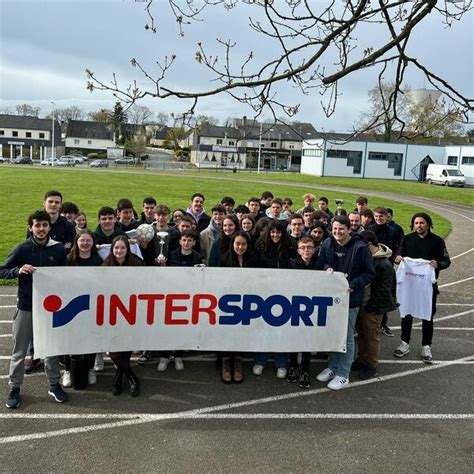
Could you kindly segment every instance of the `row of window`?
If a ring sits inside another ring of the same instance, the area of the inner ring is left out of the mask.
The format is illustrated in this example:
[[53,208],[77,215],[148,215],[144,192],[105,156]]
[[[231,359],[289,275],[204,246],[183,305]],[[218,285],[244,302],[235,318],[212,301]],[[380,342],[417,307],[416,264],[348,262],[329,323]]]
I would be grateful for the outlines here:
[[[277,142],[270,142],[269,144],[269,148],[279,148],[279,143]],[[236,146],[236,140],[227,140],[226,146]],[[224,145],[224,139],[217,138],[216,141],[216,145]],[[249,147],[253,147],[255,143],[251,142],[247,142],[246,146]],[[288,144],[287,148],[290,149],[294,149],[294,144]],[[266,148],[267,147],[266,143],[262,142],[261,144],[262,148]],[[210,143],[205,143],[205,139],[200,143],[207,144],[212,144]]]
[[[74,139],[74,145],[80,145],[80,139]],[[87,144],[90,145],[92,144],[92,140],[87,140]]]
[[[28,130],[22,138],[33,138],[33,132],[28,132]],[[45,133],[43,132],[39,132],[38,134],[38,138],[41,139],[45,139]],[[20,137],[18,131],[12,131],[11,134],[12,137]],[[5,136],[5,130],[0,130],[0,136]]]
[[[474,165],[474,156],[463,156],[461,160],[461,164],[464,165]],[[458,162],[458,157],[456,156],[448,156],[448,160],[447,164],[457,166]]]

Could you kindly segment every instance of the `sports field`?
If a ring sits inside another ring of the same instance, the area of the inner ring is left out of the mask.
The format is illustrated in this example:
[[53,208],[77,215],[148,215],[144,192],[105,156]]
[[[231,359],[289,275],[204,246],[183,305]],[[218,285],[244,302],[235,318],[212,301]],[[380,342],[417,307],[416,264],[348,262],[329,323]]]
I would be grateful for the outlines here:
[[[346,209],[352,209],[359,194],[329,189],[324,186],[344,186],[347,180],[335,181],[320,181],[310,177],[280,173],[271,175],[241,174],[204,173],[182,174],[178,171],[166,174],[154,174],[149,171],[134,172],[78,169],[48,169],[37,167],[11,167],[5,166],[0,169],[1,192],[0,209],[0,217],[4,231],[0,240],[0,261],[4,260],[9,251],[24,238],[27,216],[33,211],[42,207],[44,192],[53,189],[61,191],[65,201],[73,201],[88,215],[89,226],[94,228],[98,209],[102,206],[114,207],[119,199],[126,197],[132,200],[138,212],[144,197],[151,196],[155,197],[159,203],[167,204],[171,209],[185,207],[189,204],[191,195],[195,192],[202,192],[206,197],[206,207],[210,208],[224,196],[232,196],[238,204],[246,202],[249,197],[255,196],[259,197],[262,191],[271,190],[277,197],[292,197],[296,209],[302,205],[302,195],[310,191],[317,196],[326,195],[330,202],[330,208],[334,210],[336,197],[344,199]],[[371,198],[369,203],[372,208],[378,205],[394,208],[396,221],[408,232],[411,215],[424,208],[417,205],[385,198]],[[445,237],[451,231],[449,222],[441,213],[432,213],[438,235]],[[385,181],[384,190],[402,195],[418,183],[389,182]],[[439,193],[454,192],[463,193],[469,189],[456,190],[434,187]],[[420,192],[419,196],[425,196],[424,191],[432,191],[429,187],[421,185],[417,188]],[[377,180],[365,180],[372,192]],[[352,186],[361,180],[351,180],[347,182]],[[257,177],[265,183],[255,182]],[[285,184],[286,177],[292,181]],[[318,182],[325,187],[318,188]],[[307,180],[307,185],[300,181]]]

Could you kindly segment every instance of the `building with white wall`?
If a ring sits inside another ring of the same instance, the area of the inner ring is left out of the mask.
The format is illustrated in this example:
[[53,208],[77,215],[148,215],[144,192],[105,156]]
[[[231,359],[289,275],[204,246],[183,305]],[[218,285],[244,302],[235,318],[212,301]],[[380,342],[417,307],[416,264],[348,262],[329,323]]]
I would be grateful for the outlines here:
[[65,144],[67,151],[78,150],[83,152],[86,154],[90,152],[101,151],[106,151],[108,148],[116,146],[113,126],[110,124],[101,122],[85,121],[81,121],[69,120],[66,132]]
[[303,150],[301,162],[301,173],[320,176],[375,178],[403,180],[424,181],[427,167],[429,163],[450,164],[457,166],[466,177],[467,184],[474,184],[474,145],[444,145],[401,143],[391,143],[375,141],[364,141],[360,140],[348,141],[334,134],[321,134],[319,138],[305,141],[303,145]]

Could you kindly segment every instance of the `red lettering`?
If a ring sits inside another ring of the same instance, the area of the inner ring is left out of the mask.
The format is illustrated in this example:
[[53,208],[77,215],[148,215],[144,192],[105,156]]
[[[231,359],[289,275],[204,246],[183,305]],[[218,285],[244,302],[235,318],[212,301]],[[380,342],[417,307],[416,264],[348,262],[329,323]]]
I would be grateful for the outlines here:
[[98,295],[97,298],[96,322],[96,324],[101,327],[104,323],[104,299],[105,301],[104,295]]
[[110,325],[112,326],[116,325],[117,319],[117,312],[119,311],[124,317],[130,325],[135,325],[136,321],[137,313],[137,299],[136,295],[130,295],[129,300],[129,304],[128,309],[121,300],[118,295],[110,295]]
[[148,325],[154,324],[155,308],[155,301],[162,300],[166,297],[162,294],[139,294],[137,299],[147,301],[146,321]]
[[[200,313],[204,313],[208,315],[209,320],[209,324],[214,325],[216,324],[216,315],[215,310],[218,303],[217,299],[214,295],[208,294],[197,294],[193,296],[192,307],[192,315],[191,322],[195,325],[199,323],[199,317]],[[210,304],[203,308],[200,303],[205,301]]]
[[189,324],[189,321],[185,319],[173,319],[173,312],[183,312],[188,310],[187,306],[179,305],[174,305],[174,300],[189,300],[190,296],[189,294],[167,294],[165,302],[165,314],[164,321],[166,325],[184,325]]

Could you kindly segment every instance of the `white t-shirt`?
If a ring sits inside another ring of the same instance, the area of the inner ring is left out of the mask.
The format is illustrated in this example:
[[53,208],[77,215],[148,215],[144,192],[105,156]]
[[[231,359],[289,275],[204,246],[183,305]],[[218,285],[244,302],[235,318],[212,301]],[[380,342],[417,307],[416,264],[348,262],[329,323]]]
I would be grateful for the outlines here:
[[407,257],[403,258],[396,273],[397,283],[397,299],[400,305],[399,309],[401,318],[407,315],[426,320],[431,320],[432,307],[433,285],[436,281],[435,274],[435,270],[430,264],[429,260],[419,259],[414,259]]

